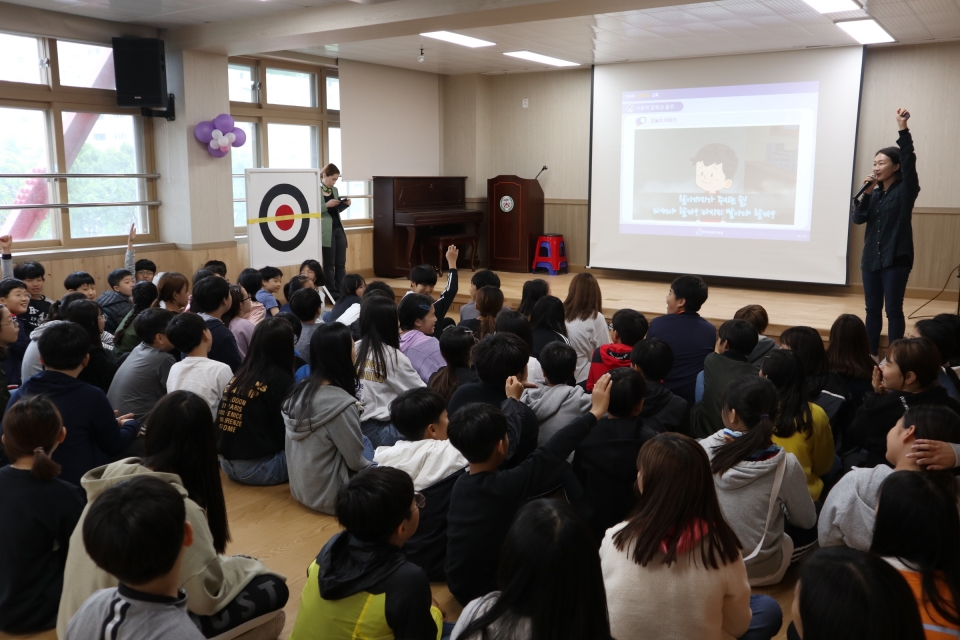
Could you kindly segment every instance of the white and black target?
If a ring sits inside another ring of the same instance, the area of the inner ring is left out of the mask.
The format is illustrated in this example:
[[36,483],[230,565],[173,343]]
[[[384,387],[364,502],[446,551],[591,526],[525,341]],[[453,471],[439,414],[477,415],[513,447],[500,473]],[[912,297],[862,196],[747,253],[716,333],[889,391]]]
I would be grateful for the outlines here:
[[306,198],[298,188],[290,184],[282,183],[274,186],[267,191],[261,201],[258,218],[268,220],[258,224],[264,239],[270,247],[282,252],[290,252],[300,246],[308,235],[310,230],[311,218],[294,218],[298,214],[310,214],[310,208]]
[[246,193],[246,208],[249,263],[254,269],[269,265],[279,267],[299,265],[305,259],[322,259],[322,226],[320,222],[320,169],[245,169]]

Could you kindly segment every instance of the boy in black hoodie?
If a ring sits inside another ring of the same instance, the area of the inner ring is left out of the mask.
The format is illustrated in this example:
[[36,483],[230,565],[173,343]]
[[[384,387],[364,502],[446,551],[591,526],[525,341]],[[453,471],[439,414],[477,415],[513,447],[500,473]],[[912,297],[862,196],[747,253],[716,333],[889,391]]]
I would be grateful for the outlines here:
[[81,477],[89,470],[103,465],[120,456],[137,436],[141,425],[130,414],[115,418],[110,402],[100,389],[76,379],[89,359],[90,337],[78,324],[68,322],[51,327],[43,332],[38,342],[40,354],[45,370],[26,381],[11,396],[7,408],[12,407],[20,397],[43,394],[56,405],[64,421],[67,434],[65,440],[52,454],[51,458],[61,466],[60,479],[79,486]]
[[648,426],[659,433],[668,432],[687,432],[689,418],[688,403],[681,397],[676,395],[662,383],[671,369],[674,361],[672,349],[669,344],[656,338],[646,338],[635,345],[630,354],[631,367],[642,374],[646,383],[643,407],[640,416]]
[[133,273],[125,269],[115,269],[108,274],[108,284],[110,288],[98,297],[97,302],[101,308],[105,321],[104,330],[109,333],[114,333],[123,319],[133,308],[131,297],[135,281]]
[[[450,245],[447,250],[445,256],[448,266],[446,286],[434,303],[434,310],[438,321],[436,329],[438,335],[447,326],[455,324],[452,319],[444,319],[458,292],[458,279],[457,262],[459,251],[455,245]],[[434,289],[437,283],[437,273],[431,265],[419,265],[410,270],[410,292],[423,294],[432,297]]]
[[335,502],[336,518],[346,530],[334,536],[323,548],[308,570],[308,578],[303,590],[297,620],[290,638],[303,639],[318,637],[390,637],[407,640],[436,640],[443,627],[442,613],[432,599],[429,581],[423,570],[408,560],[402,548],[404,544],[417,530],[424,497],[416,492],[408,473],[388,467],[376,467],[359,474],[340,488]]
[[598,540],[602,539],[606,530],[624,520],[637,501],[634,490],[637,474],[637,459],[642,446],[658,434],[645,425],[640,415],[643,407],[646,384],[641,374],[632,368],[618,368],[609,373],[610,383],[608,415],[598,421],[592,432],[577,446],[572,469],[585,490],[585,498],[577,504]]
[[469,462],[469,472],[458,479],[453,490],[448,516],[446,575],[449,589],[461,605],[495,590],[500,549],[516,513],[526,501],[556,486],[556,475],[566,464],[566,459],[588,434],[606,412],[610,399],[610,377],[607,373],[595,384],[590,411],[556,433],[517,467],[503,472],[498,469],[507,456],[510,443],[508,418],[503,415],[519,403],[524,384],[515,377],[509,378],[506,385],[509,398],[503,402],[504,413],[488,404],[475,403],[467,405],[451,417],[448,433],[451,442]]

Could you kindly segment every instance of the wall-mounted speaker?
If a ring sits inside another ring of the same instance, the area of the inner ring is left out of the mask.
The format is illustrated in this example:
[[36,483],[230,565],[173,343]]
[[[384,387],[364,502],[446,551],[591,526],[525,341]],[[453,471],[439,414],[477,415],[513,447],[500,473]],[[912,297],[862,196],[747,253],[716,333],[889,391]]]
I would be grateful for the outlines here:
[[169,101],[167,86],[164,47],[163,40],[152,38],[121,37],[112,39],[113,55],[118,106],[167,109]]

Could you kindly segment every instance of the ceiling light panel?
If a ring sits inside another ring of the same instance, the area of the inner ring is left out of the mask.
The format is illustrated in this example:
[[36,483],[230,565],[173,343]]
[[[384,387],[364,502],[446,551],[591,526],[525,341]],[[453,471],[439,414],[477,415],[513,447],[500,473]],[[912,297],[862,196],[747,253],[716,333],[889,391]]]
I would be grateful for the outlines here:
[[862,7],[853,0],[804,0],[804,2],[822,14],[852,11],[859,11]]
[[552,66],[563,67],[568,67],[579,66],[581,64],[523,50],[525,51],[504,52],[504,55],[529,61]]
[[474,48],[486,47],[495,45],[495,43],[447,31],[439,31],[435,32],[420,33],[419,35],[467,47]]
[[871,44],[895,42],[895,39],[888,33],[874,20],[870,19],[866,20],[861,20],[838,22],[835,24],[860,43],[866,45]]

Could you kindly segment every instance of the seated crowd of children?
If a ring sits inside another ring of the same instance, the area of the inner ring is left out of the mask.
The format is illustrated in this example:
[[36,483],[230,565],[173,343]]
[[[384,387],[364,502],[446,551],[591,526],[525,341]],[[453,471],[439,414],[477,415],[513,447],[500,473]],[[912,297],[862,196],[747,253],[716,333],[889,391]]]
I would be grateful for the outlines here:
[[[409,291],[398,300],[391,286],[347,273],[335,300],[326,289],[322,265],[309,259],[286,285],[279,268],[245,269],[231,285],[224,263],[212,260],[190,278],[134,257],[132,231],[125,269],[112,270],[103,294],[86,272],[67,275],[60,301],[43,296],[44,267],[33,261],[12,266],[10,237],[0,238],[4,279],[0,281],[0,388],[6,408],[0,428],[0,632],[21,633],[56,628],[59,638],[277,638],[285,623],[286,579],[255,558],[224,554],[230,537],[221,475],[248,486],[288,483],[293,497],[311,510],[335,516],[342,527],[309,565],[291,638],[503,639],[771,638],[781,631],[783,613],[777,601],[750,588],[778,584],[792,563],[801,561],[789,638],[944,638],[960,636],[960,486],[952,471],[960,462],[960,318],[947,314],[919,322],[909,337],[893,342],[879,364],[870,356],[865,327],[857,316],[841,315],[831,329],[828,349],[812,327],[790,327],[777,341],[763,335],[770,320],[762,306],[749,304],[717,328],[699,313],[709,294],[699,276],[680,276],[669,287],[665,313],[650,320],[632,308],[604,318],[600,286],[592,274],[576,274],[562,302],[541,278],[526,282],[517,311],[506,306],[497,273],[476,271],[458,325],[449,314],[458,288],[455,246],[447,250],[447,286],[435,300],[436,272],[427,264],[411,270]],[[431,597],[430,581],[443,581],[464,610],[454,624]]]

